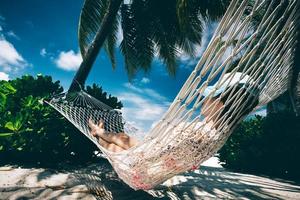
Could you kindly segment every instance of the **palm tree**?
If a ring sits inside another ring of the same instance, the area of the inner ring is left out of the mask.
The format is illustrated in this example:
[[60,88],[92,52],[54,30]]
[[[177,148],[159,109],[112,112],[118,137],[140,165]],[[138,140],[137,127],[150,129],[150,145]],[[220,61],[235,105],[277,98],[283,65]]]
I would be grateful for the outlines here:
[[195,56],[194,45],[201,43],[202,25],[202,19],[206,18],[215,19],[222,16],[230,0],[220,0],[216,1],[204,0],[136,0],[132,0],[127,3],[122,3],[122,0],[85,0],[80,19],[79,30],[79,43],[83,61],[77,73],[69,90],[77,89],[78,85],[83,85],[96,58],[103,45],[110,58],[113,68],[116,65],[114,51],[116,46],[118,29],[120,23],[123,35],[123,39],[120,45],[120,48],[125,60],[125,66],[130,80],[139,70],[150,71],[152,61],[156,55],[164,62],[170,75],[175,75],[177,66],[176,62],[179,52],[183,52],[192,57]]

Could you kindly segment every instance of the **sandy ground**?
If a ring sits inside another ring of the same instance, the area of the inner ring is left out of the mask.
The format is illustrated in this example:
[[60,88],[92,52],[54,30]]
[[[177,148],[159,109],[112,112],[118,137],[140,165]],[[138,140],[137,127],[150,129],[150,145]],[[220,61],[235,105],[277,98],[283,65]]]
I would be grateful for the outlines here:
[[81,168],[64,171],[58,171],[49,169],[27,168],[17,168],[6,166],[0,167],[0,199],[16,199],[20,200],[27,199],[109,199],[131,200],[164,199],[264,199],[300,199],[300,185],[293,182],[257,176],[226,171],[218,164],[216,158],[211,158],[197,170],[173,177],[155,190],[146,191],[134,191],[117,178],[109,163],[95,164]]

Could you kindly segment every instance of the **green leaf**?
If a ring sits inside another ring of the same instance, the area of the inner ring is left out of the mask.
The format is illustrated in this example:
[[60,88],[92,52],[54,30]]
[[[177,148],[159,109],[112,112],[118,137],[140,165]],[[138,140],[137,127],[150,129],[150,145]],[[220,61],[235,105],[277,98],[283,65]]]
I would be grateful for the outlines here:
[[13,122],[8,122],[5,124],[5,128],[6,128],[12,131],[15,131],[15,128]]
[[10,83],[6,82],[1,86],[4,86],[2,87],[8,91],[8,93],[15,93],[16,91],[16,90]]
[[29,108],[33,107],[36,103],[37,101],[38,100],[31,95],[30,95],[28,96],[23,99],[22,100],[21,102],[24,107]]
[[6,137],[11,136],[15,133],[0,133],[0,137]]
[[26,128],[26,130],[24,131],[31,132],[35,129],[30,128]]
[[23,124],[23,117],[21,113],[18,113],[15,120],[16,120],[14,126],[16,131],[20,130]]
[[4,94],[0,92],[0,107],[4,107],[6,103],[6,99],[7,99],[6,95],[4,95]]

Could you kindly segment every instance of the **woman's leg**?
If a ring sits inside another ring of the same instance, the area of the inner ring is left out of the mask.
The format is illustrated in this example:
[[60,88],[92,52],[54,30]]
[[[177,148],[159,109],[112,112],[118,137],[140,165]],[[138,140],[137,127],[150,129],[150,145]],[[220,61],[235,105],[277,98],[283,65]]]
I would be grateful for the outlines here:
[[98,138],[98,141],[101,146],[110,151],[115,152],[120,152],[126,150],[118,146],[113,143],[109,143],[101,138]]

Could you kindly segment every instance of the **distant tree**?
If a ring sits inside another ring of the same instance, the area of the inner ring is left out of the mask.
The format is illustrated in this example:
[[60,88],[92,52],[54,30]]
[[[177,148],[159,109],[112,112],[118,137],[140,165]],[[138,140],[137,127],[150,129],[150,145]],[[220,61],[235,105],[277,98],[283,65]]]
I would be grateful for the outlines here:
[[257,116],[249,120],[246,120],[235,130],[226,143],[219,152],[220,161],[224,163],[223,167],[237,171],[263,174],[297,180],[300,180],[300,156],[299,158],[300,150],[300,136],[299,132],[300,128],[300,117],[295,116],[295,113],[284,110],[276,113],[270,113],[265,117]]
[[87,86],[86,89],[87,93],[91,95],[95,98],[108,105],[113,108],[117,109],[121,109],[123,106],[121,102],[119,101],[118,101],[117,97],[114,97],[110,95],[107,96],[107,93],[103,91],[102,87],[100,87],[96,84],[91,85],[93,86]]

